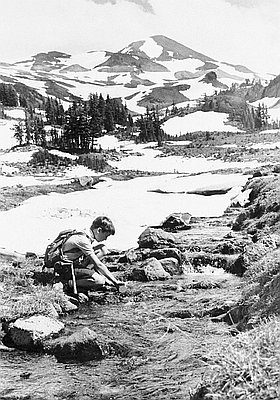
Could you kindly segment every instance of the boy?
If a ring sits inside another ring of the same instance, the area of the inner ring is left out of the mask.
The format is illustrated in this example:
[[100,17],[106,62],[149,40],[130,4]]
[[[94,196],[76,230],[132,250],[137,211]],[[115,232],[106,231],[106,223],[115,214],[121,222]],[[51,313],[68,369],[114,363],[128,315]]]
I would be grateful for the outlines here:
[[[78,289],[86,290],[99,288],[105,285],[105,283],[112,284],[118,288],[125,283],[116,279],[101,260],[102,257],[108,253],[108,251],[104,244],[98,244],[99,242],[103,242],[111,235],[115,235],[115,229],[113,223],[108,217],[102,216],[98,216],[92,223],[89,231],[84,234],[73,234],[67,239],[62,248],[63,256],[63,261],[73,263],[76,283]],[[71,279],[68,283],[69,288],[74,287],[74,283]]]

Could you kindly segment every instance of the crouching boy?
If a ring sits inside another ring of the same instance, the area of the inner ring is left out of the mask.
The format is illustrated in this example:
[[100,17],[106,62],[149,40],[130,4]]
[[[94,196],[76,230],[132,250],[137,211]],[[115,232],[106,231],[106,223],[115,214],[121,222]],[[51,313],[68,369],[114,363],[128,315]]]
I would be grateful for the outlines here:
[[101,261],[102,257],[108,253],[108,251],[104,244],[99,243],[106,240],[111,235],[115,235],[115,228],[111,220],[105,216],[100,216],[93,220],[89,230],[82,233],[78,232],[71,235],[64,243],[62,247],[63,261],[71,263],[74,274],[73,279],[68,281],[68,288],[72,289],[76,286],[79,291],[95,290],[105,286],[105,284],[113,285],[118,288],[125,283],[121,281],[118,281],[108,269],[105,264]]

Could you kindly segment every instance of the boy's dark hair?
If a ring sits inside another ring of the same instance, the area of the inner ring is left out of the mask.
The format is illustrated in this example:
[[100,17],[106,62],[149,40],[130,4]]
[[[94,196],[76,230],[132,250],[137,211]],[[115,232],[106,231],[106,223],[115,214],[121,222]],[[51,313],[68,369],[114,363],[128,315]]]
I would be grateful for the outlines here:
[[114,235],[115,233],[115,228],[112,221],[107,217],[105,216],[100,216],[93,220],[93,221],[91,225],[91,230],[99,228],[101,228],[103,232],[105,232],[111,235]]

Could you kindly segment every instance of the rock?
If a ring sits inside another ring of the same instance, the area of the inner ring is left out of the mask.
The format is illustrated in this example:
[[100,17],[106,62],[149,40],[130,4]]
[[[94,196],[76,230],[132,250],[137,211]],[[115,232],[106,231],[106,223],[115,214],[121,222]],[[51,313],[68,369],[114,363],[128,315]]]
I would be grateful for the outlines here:
[[153,249],[161,247],[170,247],[170,245],[174,245],[176,242],[176,238],[172,233],[168,233],[161,229],[147,228],[140,236],[138,239],[138,244],[140,248],[148,248]]
[[169,279],[171,275],[167,272],[165,270],[159,261],[155,258],[151,258],[147,260],[142,264],[142,267],[145,273],[146,278],[150,281],[158,280],[162,280]]
[[139,266],[135,266],[137,267],[134,267],[129,271],[126,272],[126,279],[129,280],[135,281],[146,282],[147,280],[147,278],[144,269]]
[[165,258],[160,260],[160,262],[166,272],[167,272],[171,275],[178,275],[183,273],[183,269],[181,265],[180,267],[178,260],[176,258],[170,257],[169,258]]
[[81,331],[75,333],[70,336],[57,339],[49,343],[45,350],[49,353],[54,355],[59,361],[76,360],[80,361],[99,360],[109,355],[116,354],[120,354],[123,356],[127,355],[128,349],[124,346],[115,342],[110,341],[105,338],[98,337],[96,333],[85,326]]
[[187,256],[187,260],[193,267],[195,271],[200,272],[201,267],[211,266],[217,268],[223,268],[225,271],[233,273],[238,275],[242,275],[244,271],[242,260],[241,256],[238,254],[234,254],[230,255],[226,254],[214,254],[206,252],[201,251],[199,252],[189,252]]
[[165,221],[161,224],[161,228],[164,230],[168,231],[187,230],[192,228],[189,224],[191,218],[191,214],[187,213],[173,213],[167,217]]
[[72,360],[86,361],[87,360],[96,360],[100,359],[104,357],[104,351],[100,345],[97,340],[97,334],[93,331],[88,328],[83,328],[81,331],[77,332],[68,337],[60,338],[50,343],[48,347],[47,352],[53,354],[59,361]]
[[118,261],[122,263],[128,263],[133,264],[137,262],[142,261],[147,258],[147,257],[149,253],[149,249],[140,248],[142,249],[136,249],[132,248],[132,249],[127,250],[124,255],[120,257]]
[[[69,296],[69,300],[66,300],[64,304],[63,305],[63,312],[66,313],[70,313],[78,310],[78,306],[79,305],[75,304],[75,300],[73,297],[73,301]],[[78,304],[78,301],[77,302]]]
[[31,350],[41,350],[43,346],[43,342],[44,340],[57,335],[65,328],[63,323],[52,318],[41,315],[38,315],[27,318],[21,318],[17,320],[13,323],[9,324],[8,331],[6,339],[15,347],[22,349]]
[[56,305],[56,306],[50,303],[46,305],[46,313],[48,316],[53,318],[56,319],[58,318],[60,313],[61,313],[61,307],[58,305]]
[[80,185],[83,187],[87,186],[91,186],[93,183],[93,177],[89,176],[82,176],[78,178],[79,180]]
[[171,247],[167,248],[164,248],[150,251],[149,254],[149,258],[155,257],[156,259],[160,260],[166,258],[175,258],[177,259],[179,264],[182,264],[184,257],[183,253],[178,249],[173,247],[174,248],[169,248]]
[[244,316],[245,318],[248,312],[248,306],[242,305],[238,305],[238,306],[231,308],[226,314],[222,320],[230,325],[233,325],[238,323],[243,320]]

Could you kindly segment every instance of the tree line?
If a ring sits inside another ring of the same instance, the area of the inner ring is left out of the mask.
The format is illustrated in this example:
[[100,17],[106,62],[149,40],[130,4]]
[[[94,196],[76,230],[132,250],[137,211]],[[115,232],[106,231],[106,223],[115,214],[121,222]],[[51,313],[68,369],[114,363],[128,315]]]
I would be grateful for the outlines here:
[[117,127],[123,127],[123,129],[130,130],[133,126],[133,120],[126,106],[118,99],[111,99],[108,95],[105,100],[101,94],[91,94],[88,100],[74,100],[66,111],[60,101],[54,98],[48,97],[45,102],[41,113],[36,112],[32,107],[25,108],[25,119],[14,126],[15,136],[20,145],[25,144],[33,144],[45,147],[50,147],[72,151],[86,152],[95,151],[96,138],[105,133],[114,132]]

